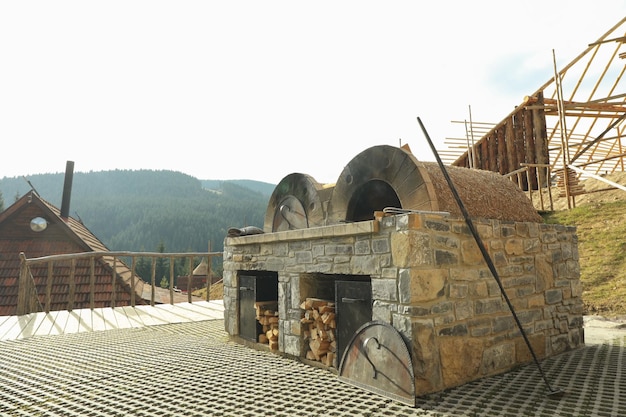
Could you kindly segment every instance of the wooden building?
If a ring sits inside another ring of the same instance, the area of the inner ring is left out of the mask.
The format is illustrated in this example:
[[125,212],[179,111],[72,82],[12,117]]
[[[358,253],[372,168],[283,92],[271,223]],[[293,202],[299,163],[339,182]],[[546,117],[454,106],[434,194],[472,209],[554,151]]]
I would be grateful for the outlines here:
[[[17,315],[18,293],[18,285],[20,273],[20,252],[31,258],[53,255],[99,251],[108,251],[105,245],[80,222],[72,217],[62,215],[60,210],[41,198],[35,191],[30,191],[0,214],[0,315]],[[147,304],[142,296],[144,284],[140,279],[136,279],[135,289],[131,289],[129,284],[130,269],[117,259],[115,264],[116,274],[113,273],[113,265],[104,257],[98,259],[95,263],[93,282],[93,305],[91,298],[91,283],[90,263],[88,259],[76,260],[73,266],[70,261],[63,263],[55,262],[52,278],[48,278],[48,267],[31,267],[32,277],[37,293],[40,311],[50,311],[130,305],[131,291],[136,291],[136,304]],[[70,275],[73,275],[73,282],[70,286]]]

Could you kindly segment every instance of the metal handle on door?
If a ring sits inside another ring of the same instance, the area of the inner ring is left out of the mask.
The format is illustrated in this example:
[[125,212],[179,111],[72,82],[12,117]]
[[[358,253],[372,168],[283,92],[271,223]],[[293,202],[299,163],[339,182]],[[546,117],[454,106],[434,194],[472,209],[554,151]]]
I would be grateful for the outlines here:
[[344,303],[351,303],[364,302],[367,300],[363,299],[358,299],[352,298],[342,297],[341,301]]

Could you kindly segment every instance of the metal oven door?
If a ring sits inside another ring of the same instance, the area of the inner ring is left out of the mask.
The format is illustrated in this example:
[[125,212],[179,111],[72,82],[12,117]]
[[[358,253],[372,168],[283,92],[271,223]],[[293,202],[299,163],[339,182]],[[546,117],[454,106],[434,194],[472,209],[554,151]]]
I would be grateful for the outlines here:
[[352,337],[362,325],[372,320],[372,304],[371,281],[338,281],[335,282],[336,308],[336,317],[337,363],[340,364],[345,350],[350,342]]

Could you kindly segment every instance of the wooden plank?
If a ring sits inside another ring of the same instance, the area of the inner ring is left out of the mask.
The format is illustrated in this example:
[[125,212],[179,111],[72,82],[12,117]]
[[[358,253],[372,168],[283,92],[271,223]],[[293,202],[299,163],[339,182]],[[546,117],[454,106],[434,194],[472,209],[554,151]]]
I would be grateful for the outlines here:
[[210,320],[215,319],[216,311],[220,311],[218,312],[221,313],[220,317],[223,318],[223,309],[217,309],[207,301],[203,301],[199,302],[195,302],[190,304],[186,303],[182,303],[181,305],[177,304],[183,311],[190,311],[190,318],[200,321],[206,320]]
[[114,314],[115,315],[118,326],[117,328],[130,328],[134,327],[130,320],[129,319],[123,307],[116,307],[112,309]]
[[52,311],[48,313],[41,312],[18,316],[0,316],[0,340],[12,340],[31,337],[38,335],[57,335],[67,333],[85,332],[121,328],[140,327],[163,324],[222,319],[224,314],[223,299],[190,303],[163,304],[153,307],[149,306],[123,307],[109,308],[83,309],[71,311]]
[[140,305],[135,307],[136,311],[140,316],[142,320],[146,326],[163,324],[167,324],[169,322],[164,319],[162,315],[153,307],[148,305]]
[[144,327],[145,325],[141,317],[141,316],[134,307],[129,306],[126,306],[122,307],[118,307],[124,310],[124,313],[128,319],[131,326],[131,327],[135,328]]
[[107,329],[105,313],[103,311],[109,308],[96,308],[91,311],[92,321],[92,331],[103,331]]
[[[537,164],[535,144],[534,130],[533,126],[532,113],[529,109],[525,109],[521,111],[524,116],[523,130],[526,143],[526,163]],[[537,189],[537,175],[535,167],[529,167],[528,190]]]
[[224,309],[223,300],[212,300],[206,304],[206,308],[210,310],[209,316],[213,319],[224,319]]
[[15,339],[20,339],[32,337],[36,334],[39,327],[45,319],[46,314],[42,312],[36,313],[31,313],[32,317],[28,322],[22,329],[20,333]]
[[73,310],[69,312],[64,330],[65,335],[66,334],[71,334],[78,333],[80,328],[80,314]]
[[59,335],[64,333],[67,320],[68,320],[69,312],[65,310],[60,310],[57,315],[54,323],[50,330],[50,335]]
[[212,320],[217,318],[222,319],[223,317],[223,305],[219,305],[211,302],[201,301],[203,302],[186,303],[182,303],[174,304],[178,307],[187,314],[188,314],[191,319],[199,321],[206,320]]
[[18,316],[6,316],[6,319],[2,321],[2,323],[0,326],[0,340],[7,340],[5,336],[15,324],[17,322]]
[[506,150],[505,129],[500,128],[495,131],[497,140],[498,168],[500,174],[504,175],[511,171],[509,171],[508,163],[508,159],[506,154]]
[[17,316],[12,316],[13,318],[5,322],[3,334],[0,338],[0,340],[13,340],[17,338],[21,332],[21,330],[33,317],[32,313],[27,315]]
[[36,335],[38,336],[45,335],[49,335],[51,331],[55,324],[58,313],[58,311],[52,311],[46,314],[45,314],[44,318],[42,322],[37,330]]
[[84,308],[76,311],[80,314],[80,324],[78,332],[89,332],[93,331],[93,323],[92,310],[89,308]]
[[[0,316],[0,330],[4,324],[5,322],[10,321],[12,316]],[[1,330],[0,331],[0,335],[2,334]]]
[[106,330],[109,330],[118,328],[118,325],[116,316],[113,311],[112,308],[104,308],[102,309],[102,313],[104,320]]
[[179,303],[172,305],[161,305],[158,307],[176,316],[176,322],[201,321],[205,319],[205,315],[198,311],[198,309],[194,308],[192,303]]
[[[516,157],[515,148],[515,135],[513,127],[513,121],[510,117],[505,124],[505,152],[507,156],[507,160],[508,172],[511,172],[519,168],[519,164]],[[516,181],[517,184],[517,178]]]
[[155,305],[155,311],[159,312],[163,318],[165,320],[169,323],[176,323],[187,322],[191,321],[184,313],[181,309],[177,308],[176,305],[166,304]]

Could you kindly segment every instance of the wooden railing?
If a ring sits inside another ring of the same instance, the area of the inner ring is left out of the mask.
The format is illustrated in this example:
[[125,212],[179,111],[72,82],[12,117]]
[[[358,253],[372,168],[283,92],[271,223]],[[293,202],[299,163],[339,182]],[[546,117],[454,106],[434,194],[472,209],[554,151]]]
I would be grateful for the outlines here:
[[[550,165],[544,164],[521,164],[521,168],[504,175],[506,177],[517,183],[522,190],[526,189],[526,193],[531,202],[535,206],[534,197],[536,193],[539,200],[539,211],[546,211],[546,203],[549,203],[549,210],[553,212],[553,203],[551,177],[551,169]],[[544,197],[544,189],[548,194]],[[548,197],[548,202],[543,201]]]
[[[158,253],[142,252],[114,252],[104,251],[54,255],[28,259],[24,253],[20,253],[20,273],[18,285],[18,297],[17,314],[21,315],[39,311],[49,312],[51,303],[51,290],[54,277],[55,265],[64,264],[70,267],[68,282],[67,309],[71,311],[74,306],[76,283],[75,277],[77,260],[89,259],[89,305],[91,309],[95,308],[95,281],[96,261],[102,262],[107,265],[111,275],[111,307],[115,307],[117,298],[116,293],[118,287],[117,283],[120,279],[130,287],[130,305],[134,307],[137,303],[137,289],[141,288],[139,294],[143,294],[143,285],[150,285],[150,305],[155,305],[155,297],[157,289],[156,274],[157,258],[169,259],[169,303],[174,304],[174,259],[188,259],[189,265],[188,289],[191,289],[192,273],[195,258],[207,259],[206,300],[209,301],[212,272],[212,258],[223,256],[221,252]],[[42,303],[36,287],[31,268],[37,266],[43,266],[47,268],[46,288]],[[151,258],[151,275],[149,283],[142,280],[135,274],[138,258]],[[192,293],[187,291],[187,302],[193,302]],[[125,262],[121,259],[130,259],[130,268]]]

